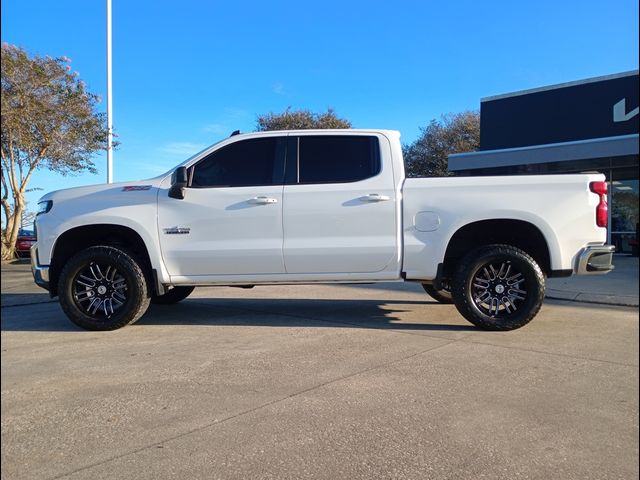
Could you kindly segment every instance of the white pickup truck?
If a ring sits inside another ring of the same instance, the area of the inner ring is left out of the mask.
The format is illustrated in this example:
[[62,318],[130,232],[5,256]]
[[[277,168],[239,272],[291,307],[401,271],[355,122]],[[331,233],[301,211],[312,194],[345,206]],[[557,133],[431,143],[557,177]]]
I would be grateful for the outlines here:
[[52,192],[41,198],[36,222],[37,242],[30,253],[35,282],[59,298],[63,310],[76,325],[93,330],[111,330],[133,323],[144,314],[150,303],[175,303],[187,297],[195,287],[217,285],[247,287],[268,284],[413,281],[421,283],[429,295],[440,302],[452,302],[466,319],[483,329],[512,330],[527,324],[538,312],[544,297],[545,277],[606,273],[611,270],[613,247],[605,244],[607,219],[607,185],[602,174],[449,178],[406,178],[399,132],[384,130],[307,130],[266,132],[234,135],[193,156],[174,170],[151,180],[74,188]]

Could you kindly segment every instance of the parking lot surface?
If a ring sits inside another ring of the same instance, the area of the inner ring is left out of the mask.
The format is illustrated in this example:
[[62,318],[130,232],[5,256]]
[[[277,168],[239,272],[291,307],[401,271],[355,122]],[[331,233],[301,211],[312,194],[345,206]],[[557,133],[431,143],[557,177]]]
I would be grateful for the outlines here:
[[201,478],[430,478],[625,479],[638,477],[638,309],[548,301],[531,325],[513,332],[481,332],[462,319],[452,306],[435,304],[417,285],[386,284],[361,286],[282,286],[251,289],[201,288],[178,306],[155,306],[135,325],[113,332],[87,332],[74,327],[43,291],[25,305],[4,293],[2,313],[2,479]]

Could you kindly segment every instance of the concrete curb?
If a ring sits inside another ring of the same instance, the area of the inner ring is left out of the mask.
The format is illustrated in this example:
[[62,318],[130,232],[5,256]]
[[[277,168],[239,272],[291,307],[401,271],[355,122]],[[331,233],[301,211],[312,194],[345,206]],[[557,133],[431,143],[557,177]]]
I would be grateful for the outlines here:
[[569,301],[583,303],[597,304],[630,307],[639,307],[639,300],[637,295],[626,295],[602,293],[586,292],[575,291],[547,288],[545,298],[557,300]]
[[559,295],[553,294],[549,295],[545,295],[545,299],[567,301],[578,303],[604,305],[626,307],[639,307],[638,299],[630,298],[623,298],[606,295],[585,294],[572,292],[560,292],[562,293],[566,293],[566,295]]

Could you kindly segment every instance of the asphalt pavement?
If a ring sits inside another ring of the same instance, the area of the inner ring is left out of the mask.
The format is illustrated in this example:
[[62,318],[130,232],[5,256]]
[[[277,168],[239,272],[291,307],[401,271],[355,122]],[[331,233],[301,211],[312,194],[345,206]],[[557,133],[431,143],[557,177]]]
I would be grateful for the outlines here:
[[452,306],[433,303],[417,284],[273,286],[252,289],[200,288],[177,306],[154,306],[136,324],[113,332],[88,332],[75,327],[45,292],[30,284],[28,265],[3,265],[1,334],[2,450],[2,479],[304,479],[373,479],[638,479],[638,308],[610,304],[637,300],[637,259],[616,257],[617,271],[586,284],[559,284],[565,279],[549,280],[549,290],[556,281],[571,301],[548,299],[537,317],[527,327],[511,332],[483,332],[468,324]]

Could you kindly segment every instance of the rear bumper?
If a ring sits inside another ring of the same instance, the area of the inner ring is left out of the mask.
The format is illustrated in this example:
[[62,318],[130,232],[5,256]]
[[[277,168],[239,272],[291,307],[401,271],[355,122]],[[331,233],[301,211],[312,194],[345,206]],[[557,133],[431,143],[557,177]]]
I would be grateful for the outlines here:
[[45,266],[39,265],[38,261],[37,248],[37,243],[31,247],[31,268],[35,283],[39,286],[49,291],[49,267]]
[[589,245],[581,250],[577,257],[574,273],[578,275],[600,275],[608,273],[614,269],[612,262],[613,254],[616,248],[612,245]]

